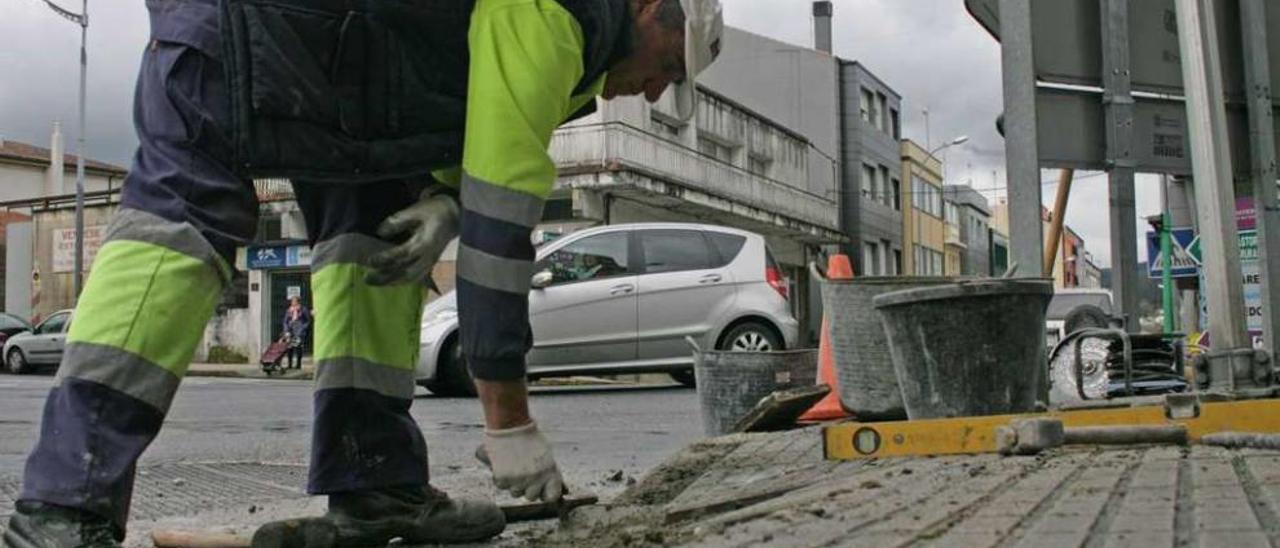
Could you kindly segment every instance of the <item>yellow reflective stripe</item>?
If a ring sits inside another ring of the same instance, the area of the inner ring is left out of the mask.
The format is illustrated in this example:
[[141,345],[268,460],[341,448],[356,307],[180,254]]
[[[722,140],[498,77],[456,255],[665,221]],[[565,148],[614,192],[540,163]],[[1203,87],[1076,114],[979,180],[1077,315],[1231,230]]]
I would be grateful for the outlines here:
[[315,316],[315,338],[314,359],[318,361],[342,358],[357,358],[390,367],[412,370],[416,365],[419,349],[420,318],[426,288],[420,283],[408,283],[385,286],[369,286],[363,279],[371,269],[353,263],[329,263],[311,274]]
[[184,375],[222,290],[222,279],[219,272],[207,262],[160,245],[130,240],[116,240],[106,243],[98,254],[75,313],[67,339],[68,343],[89,343],[113,347],[131,353],[180,377]]

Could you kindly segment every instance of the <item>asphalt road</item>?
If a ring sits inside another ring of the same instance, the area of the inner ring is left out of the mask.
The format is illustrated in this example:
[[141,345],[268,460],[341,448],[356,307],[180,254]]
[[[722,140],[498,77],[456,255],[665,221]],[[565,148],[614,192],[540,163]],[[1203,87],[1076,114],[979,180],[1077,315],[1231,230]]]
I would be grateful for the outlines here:
[[[636,478],[702,434],[694,390],[671,386],[591,388],[538,388],[532,400],[533,413],[553,442],[558,461],[570,485],[583,485],[602,494],[619,491],[630,476]],[[175,401],[164,430],[143,457],[142,466],[180,462],[260,462],[305,464],[307,460],[311,417],[311,382],[305,381],[187,378]],[[481,410],[476,400],[437,398],[420,389],[412,411],[428,442],[433,477],[443,481],[452,474],[475,474],[482,471],[471,455],[482,439]],[[0,375],[0,480],[20,477],[25,455],[37,434],[40,412],[53,377]],[[623,480],[607,480],[621,470]]]

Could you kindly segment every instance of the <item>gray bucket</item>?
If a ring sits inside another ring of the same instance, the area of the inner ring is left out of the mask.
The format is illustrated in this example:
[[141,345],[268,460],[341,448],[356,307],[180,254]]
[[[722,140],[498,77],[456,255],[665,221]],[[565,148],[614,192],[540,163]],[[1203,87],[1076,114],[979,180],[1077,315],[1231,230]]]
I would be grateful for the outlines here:
[[835,280],[825,279],[821,286],[824,311],[827,321],[840,402],[843,408],[864,421],[897,420],[907,418],[889,350],[888,339],[878,314],[873,312],[872,298],[888,292],[954,283],[957,279],[944,277],[859,277],[847,280]]
[[1053,292],[1052,280],[1011,279],[975,281],[887,293],[873,299],[889,338],[894,367],[908,416],[911,420],[950,417],[991,415],[1034,412],[1038,403],[1046,402],[1045,312]]
[[776,391],[816,385],[817,351],[813,349],[775,352],[749,352],[703,351],[695,347],[695,375],[704,431],[709,437],[731,433],[733,426],[756,406],[759,401]]

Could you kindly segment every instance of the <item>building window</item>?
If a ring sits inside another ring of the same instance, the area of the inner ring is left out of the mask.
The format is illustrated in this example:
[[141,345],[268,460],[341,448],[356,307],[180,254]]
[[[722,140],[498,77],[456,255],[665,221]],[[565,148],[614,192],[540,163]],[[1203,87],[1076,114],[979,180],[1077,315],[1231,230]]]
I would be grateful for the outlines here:
[[662,137],[674,140],[679,140],[681,128],[678,124],[671,122],[660,116],[656,112],[651,114],[650,121],[651,130],[656,134]]
[[264,211],[260,214],[257,233],[255,241],[262,242],[280,241],[283,237],[283,226],[281,214],[273,211]]
[[876,95],[876,116],[875,123],[876,127],[887,134],[890,133],[889,123],[887,113],[887,99],[884,94],[877,92]]
[[748,154],[748,171],[763,176],[768,176],[770,166],[772,162],[768,159],[754,154]]
[[861,88],[861,95],[860,111],[862,120],[873,125],[878,125],[877,118],[875,111],[875,97],[873,92],[865,88]]
[[877,172],[875,167],[865,164],[864,163],[862,173],[862,196],[869,200],[874,200],[876,195],[876,180]]
[[898,249],[894,249],[893,252],[894,261],[893,264],[893,275],[898,275],[902,274],[903,270],[902,266],[903,262],[903,255],[902,250]]
[[890,109],[890,116],[892,136],[895,140],[901,140],[900,123],[900,116],[897,109]]
[[892,206],[895,211],[901,211],[902,207],[901,192],[901,188],[900,179],[895,178],[891,180],[892,202]]
[[705,155],[710,156],[726,163],[732,163],[733,155],[733,149],[718,142],[704,137],[698,137],[698,150]]
[[913,192],[912,201],[912,206],[923,212],[938,218],[943,217],[942,206],[942,198],[940,190],[931,185],[918,176],[913,176],[912,181]]
[[864,269],[868,275],[878,275],[881,271],[881,253],[879,244],[872,242],[864,242]]
[[881,240],[879,248],[882,255],[880,264],[881,266],[880,275],[889,275],[893,274],[891,261],[892,253],[891,242],[887,240]]
[[881,165],[879,168],[880,175],[878,179],[881,193],[879,199],[884,204],[888,207],[893,207],[893,192],[890,187],[890,178],[889,169],[885,166]]

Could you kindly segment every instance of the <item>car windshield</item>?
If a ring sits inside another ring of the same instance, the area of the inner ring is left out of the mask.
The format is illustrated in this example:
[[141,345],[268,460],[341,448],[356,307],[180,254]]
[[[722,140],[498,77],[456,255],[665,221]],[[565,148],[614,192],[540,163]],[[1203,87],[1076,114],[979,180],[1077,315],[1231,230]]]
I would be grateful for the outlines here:
[[1112,314],[1109,295],[1101,293],[1058,293],[1053,296],[1046,313],[1046,320],[1064,320],[1067,315],[1076,308],[1083,305],[1092,305],[1097,307],[1107,314]]

